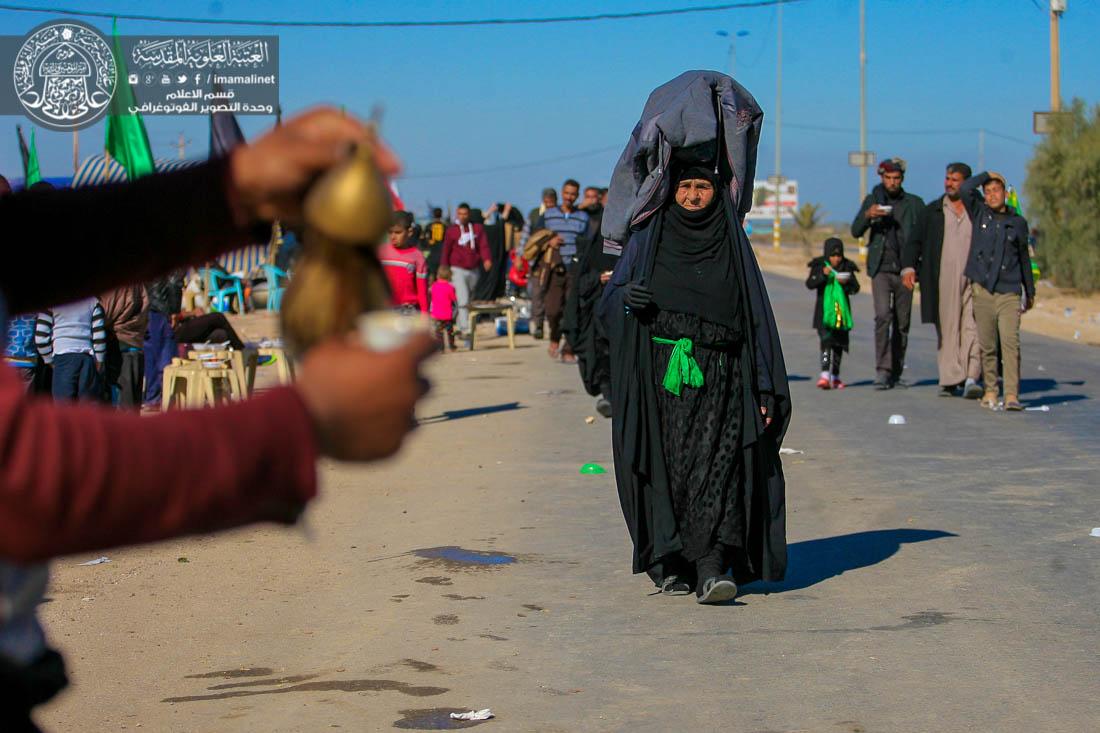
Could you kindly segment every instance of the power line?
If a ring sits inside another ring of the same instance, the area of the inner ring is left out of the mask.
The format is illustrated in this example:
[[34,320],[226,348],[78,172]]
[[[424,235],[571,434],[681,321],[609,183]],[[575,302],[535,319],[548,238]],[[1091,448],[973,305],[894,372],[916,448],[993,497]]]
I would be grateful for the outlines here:
[[[924,129],[869,129],[868,133],[881,134],[914,135],[975,134],[984,129],[986,134],[1027,146],[1033,146],[1033,142],[996,132],[986,128],[926,128]],[[841,133],[859,133],[857,128],[849,128],[789,123],[785,123],[785,127],[809,131]]]
[[489,18],[462,20],[343,21],[329,20],[311,21],[170,17],[138,14],[83,10],[61,7],[37,7],[0,3],[1,10],[111,19],[116,18],[138,21],[216,25],[235,25],[273,27],[345,28],[442,27],[521,25],[534,25],[623,20],[718,12],[736,9],[748,9],[800,2],[805,0],[744,0],[737,2],[695,7],[682,7],[659,10],[532,18]]

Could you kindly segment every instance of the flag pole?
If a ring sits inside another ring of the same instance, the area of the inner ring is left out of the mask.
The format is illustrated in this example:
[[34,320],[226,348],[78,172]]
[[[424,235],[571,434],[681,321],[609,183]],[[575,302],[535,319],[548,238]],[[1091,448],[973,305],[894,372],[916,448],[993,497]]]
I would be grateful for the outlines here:
[[79,141],[78,130],[73,130],[72,137],[73,168],[74,177],[77,174],[79,166]]

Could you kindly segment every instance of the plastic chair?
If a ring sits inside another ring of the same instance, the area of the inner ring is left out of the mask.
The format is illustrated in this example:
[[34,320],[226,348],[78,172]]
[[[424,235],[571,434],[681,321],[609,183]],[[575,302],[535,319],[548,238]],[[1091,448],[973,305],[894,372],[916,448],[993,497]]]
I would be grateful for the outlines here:
[[238,276],[231,275],[218,268],[206,268],[207,294],[211,309],[218,312],[226,312],[231,310],[230,296],[237,296],[237,309],[239,313],[243,314],[245,310],[245,303],[242,280]]
[[[271,264],[265,264],[263,267],[265,271],[268,290],[267,303],[267,309],[270,311],[276,311],[280,310],[282,297],[286,289],[285,282],[289,280],[289,275],[283,270]],[[280,277],[285,283],[280,285]]]

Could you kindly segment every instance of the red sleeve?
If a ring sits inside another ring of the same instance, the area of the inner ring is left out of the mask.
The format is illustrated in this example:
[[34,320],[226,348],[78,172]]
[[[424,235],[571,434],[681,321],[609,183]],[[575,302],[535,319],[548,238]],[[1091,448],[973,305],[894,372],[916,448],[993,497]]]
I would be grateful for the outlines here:
[[457,238],[457,230],[453,227],[447,227],[443,239],[441,259],[440,262],[441,266],[450,267],[450,255]]
[[479,254],[482,262],[492,262],[492,258],[485,229],[482,225],[476,225],[476,237]]
[[55,556],[232,527],[258,521],[293,522],[316,492],[316,443],[308,414],[296,390],[284,386],[252,400],[210,410],[178,411],[148,418],[94,406],[59,405],[25,395],[20,380],[9,366],[0,367],[0,557],[28,563]]
[[418,253],[416,263],[416,284],[419,306],[422,313],[428,313],[429,308],[428,291],[428,270],[426,260],[423,255]]

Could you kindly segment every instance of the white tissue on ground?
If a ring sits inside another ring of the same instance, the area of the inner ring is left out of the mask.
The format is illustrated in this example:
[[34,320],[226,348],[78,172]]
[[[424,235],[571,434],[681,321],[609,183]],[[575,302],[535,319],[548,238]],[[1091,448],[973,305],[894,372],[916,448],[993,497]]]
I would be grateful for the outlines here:
[[455,720],[478,721],[487,720],[494,717],[494,715],[491,711],[491,709],[484,709],[476,711],[471,711],[463,713],[451,713],[450,718]]

